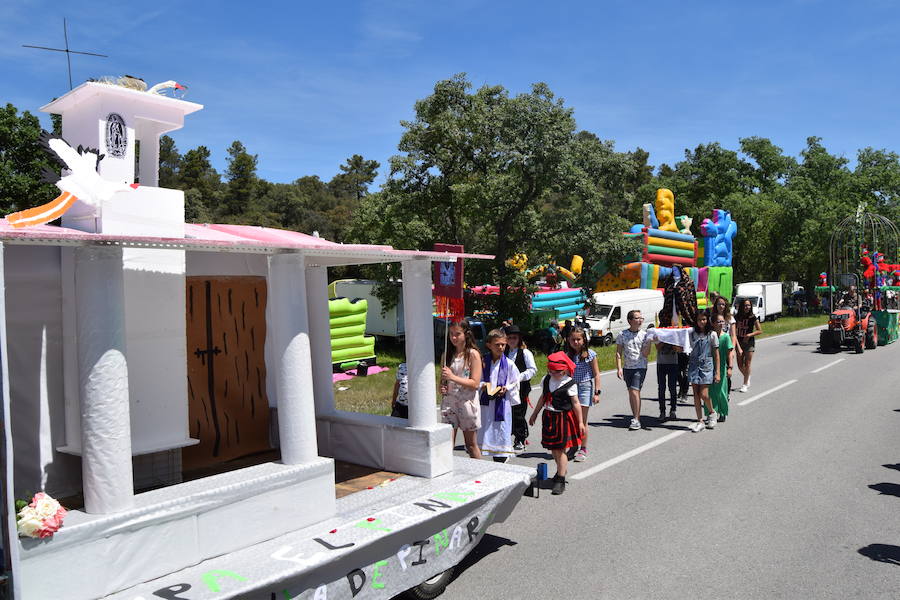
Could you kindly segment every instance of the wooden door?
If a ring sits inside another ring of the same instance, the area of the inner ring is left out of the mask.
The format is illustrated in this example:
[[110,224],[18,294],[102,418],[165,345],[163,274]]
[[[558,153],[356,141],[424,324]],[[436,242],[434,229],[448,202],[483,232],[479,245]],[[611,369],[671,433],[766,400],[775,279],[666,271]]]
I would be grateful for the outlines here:
[[186,289],[188,377],[190,436],[201,441],[198,445],[184,448],[182,456],[184,470],[206,467],[269,449],[269,410],[266,392],[266,374],[264,352],[266,332],[266,283],[263,277],[188,277]]

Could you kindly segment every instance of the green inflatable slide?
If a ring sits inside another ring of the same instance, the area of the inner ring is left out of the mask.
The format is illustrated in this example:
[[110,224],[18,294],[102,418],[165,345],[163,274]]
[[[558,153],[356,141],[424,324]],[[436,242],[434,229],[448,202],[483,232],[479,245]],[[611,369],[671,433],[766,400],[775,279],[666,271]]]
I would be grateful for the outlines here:
[[370,364],[375,364],[374,336],[365,336],[367,308],[367,301],[363,299],[352,299],[342,297],[329,300],[329,315],[332,356],[333,367],[339,370],[355,367],[359,361],[365,360]]

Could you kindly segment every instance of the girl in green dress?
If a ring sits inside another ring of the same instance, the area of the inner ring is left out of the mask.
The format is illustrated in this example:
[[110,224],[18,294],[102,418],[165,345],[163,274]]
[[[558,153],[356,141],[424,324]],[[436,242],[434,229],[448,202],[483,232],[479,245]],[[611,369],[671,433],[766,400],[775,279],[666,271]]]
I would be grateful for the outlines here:
[[719,381],[710,385],[709,392],[712,405],[718,416],[718,422],[725,422],[728,412],[729,382],[731,377],[734,354],[734,344],[729,333],[725,317],[720,314],[715,316],[713,324],[719,340],[718,344],[720,376]]

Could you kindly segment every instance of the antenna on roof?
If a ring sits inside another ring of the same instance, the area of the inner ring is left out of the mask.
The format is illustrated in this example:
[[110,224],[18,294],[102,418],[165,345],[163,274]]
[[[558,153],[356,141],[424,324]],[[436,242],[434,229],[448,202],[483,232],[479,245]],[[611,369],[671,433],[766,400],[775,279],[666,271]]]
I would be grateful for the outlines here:
[[23,45],[23,47],[47,50],[52,51],[62,52],[66,53],[68,69],[68,74],[70,90],[73,89],[72,79],[71,62],[70,56],[73,54],[87,55],[107,58],[107,55],[81,51],[70,50],[68,45],[67,22],[65,18],[63,18],[65,47],[64,49],[30,45]]

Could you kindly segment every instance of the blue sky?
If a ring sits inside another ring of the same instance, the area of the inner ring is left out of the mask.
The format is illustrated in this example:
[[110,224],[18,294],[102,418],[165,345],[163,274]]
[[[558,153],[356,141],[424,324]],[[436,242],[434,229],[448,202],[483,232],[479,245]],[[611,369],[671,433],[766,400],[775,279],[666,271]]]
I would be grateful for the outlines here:
[[285,182],[307,174],[329,180],[348,156],[357,153],[386,165],[402,134],[400,120],[413,118],[413,102],[429,94],[435,82],[465,71],[475,86],[500,84],[513,93],[527,92],[533,82],[543,81],[574,110],[578,126],[615,141],[618,150],[647,149],[652,165],[680,161],[686,149],[711,140],[736,150],[740,136],[767,136],[791,154],[798,154],[809,135],[821,136],[828,150],[852,159],[862,146],[899,150],[898,98],[900,94],[900,11],[893,1],[626,2],[449,1],[445,2],[169,2],[4,1],[0,6],[0,99],[32,112],[68,88],[64,55],[23,48],[22,44],[62,46],[62,17],[68,18],[70,48],[106,54],[111,58],[73,57],[73,78],[76,84],[92,76],[133,74],[151,84],[171,78],[190,86],[186,99],[206,105],[172,136],[182,152],[202,144],[211,149],[216,169],[225,169],[225,150],[236,138],[259,157],[259,176]]

